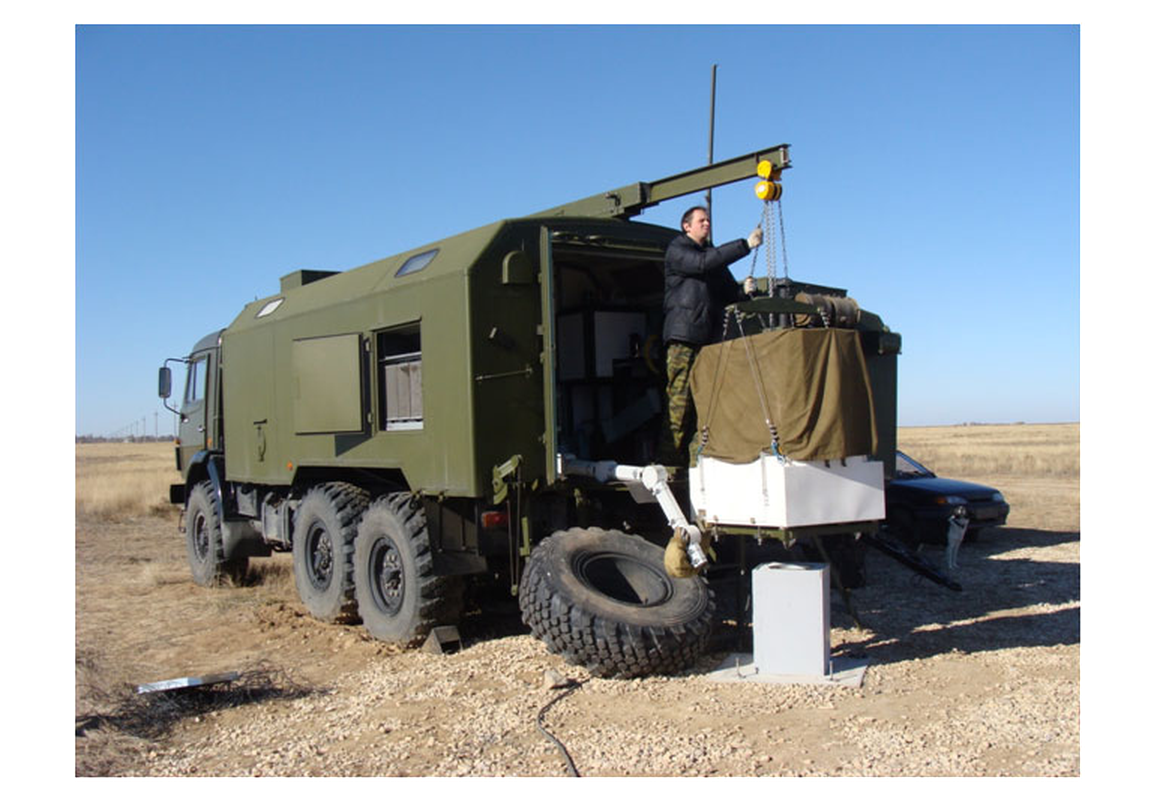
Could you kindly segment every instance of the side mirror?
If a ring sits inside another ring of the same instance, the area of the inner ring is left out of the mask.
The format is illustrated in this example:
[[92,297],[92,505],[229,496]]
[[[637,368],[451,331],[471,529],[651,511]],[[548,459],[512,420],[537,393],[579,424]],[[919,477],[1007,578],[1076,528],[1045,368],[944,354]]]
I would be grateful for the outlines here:
[[165,365],[159,369],[158,378],[158,395],[161,398],[166,409],[178,415],[184,422],[184,417],[178,409],[168,404],[167,399],[171,396],[172,386],[172,374],[170,369],[167,365],[169,362],[188,363],[186,359],[177,359],[171,358],[166,360]]

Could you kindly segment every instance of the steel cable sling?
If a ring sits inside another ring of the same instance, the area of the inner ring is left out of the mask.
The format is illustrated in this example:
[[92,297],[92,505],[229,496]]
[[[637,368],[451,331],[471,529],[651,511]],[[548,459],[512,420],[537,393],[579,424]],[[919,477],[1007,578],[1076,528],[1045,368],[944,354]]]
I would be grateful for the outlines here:
[[769,433],[772,454],[781,462],[786,461],[779,449],[779,439],[777,430],[771,419],[771,414],[768,401],[765,395],[762,375],[756,358],[752,350],[747,336],[741,330],[741,337],[744,343],[749,368],[756,386],[757,394]]

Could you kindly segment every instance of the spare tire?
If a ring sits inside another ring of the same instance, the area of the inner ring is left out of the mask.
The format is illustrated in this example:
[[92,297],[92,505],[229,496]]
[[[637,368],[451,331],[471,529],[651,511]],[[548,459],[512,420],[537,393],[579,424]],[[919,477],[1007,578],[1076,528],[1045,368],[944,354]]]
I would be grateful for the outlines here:
[[519,602],[523,620],[551,652],[562,656],[570,663],[583,666],[596,677],[630,677],[678,672],[692,665],[705,649],[715,608],[712,592],[700,577],[671,578],[663,567],[663,549],[639,537],[613,530],[573,528],[547,537],[533,550],[520,583]]

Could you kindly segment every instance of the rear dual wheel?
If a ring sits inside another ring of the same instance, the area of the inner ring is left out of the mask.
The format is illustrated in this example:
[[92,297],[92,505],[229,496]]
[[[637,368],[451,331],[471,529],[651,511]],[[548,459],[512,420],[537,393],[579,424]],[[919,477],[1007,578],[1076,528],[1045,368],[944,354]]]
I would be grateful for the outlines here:
[[424,509],[407,493],[398,492],[381,497],[367,509],[359,524],[354,547],[354,581],[358,612],[366,629],[374,638],[410,646],[420,644],[436,625],[455,623],[461,613],[463,589],[461,578],[435,575],[431,545]]

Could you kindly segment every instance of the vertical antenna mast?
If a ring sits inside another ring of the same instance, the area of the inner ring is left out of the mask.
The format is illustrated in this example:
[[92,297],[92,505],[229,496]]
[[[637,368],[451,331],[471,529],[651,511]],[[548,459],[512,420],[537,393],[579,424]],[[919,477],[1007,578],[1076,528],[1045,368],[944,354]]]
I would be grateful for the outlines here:
[[[716,73],[717,65],[713,63],[711,74],[710,110],[709,119],[708,156],[707,165],[713,165],[713,147],[715,112],[715,101]],[[706,194],[707,217],[714,224],[712,217],[711,198],[711,189],[708,188]]]

